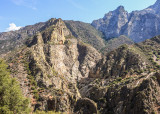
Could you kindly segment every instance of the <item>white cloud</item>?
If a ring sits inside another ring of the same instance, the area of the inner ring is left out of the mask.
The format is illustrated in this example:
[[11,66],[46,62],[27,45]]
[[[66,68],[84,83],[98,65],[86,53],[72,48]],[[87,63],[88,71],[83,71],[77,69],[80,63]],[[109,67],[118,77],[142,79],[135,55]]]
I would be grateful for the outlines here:
[[22,27],[19,26],[18,28],[16,25],[17,24],[11,23],[9,24],[9,28],[6,29],[6,31],[13,31],[18,30]]

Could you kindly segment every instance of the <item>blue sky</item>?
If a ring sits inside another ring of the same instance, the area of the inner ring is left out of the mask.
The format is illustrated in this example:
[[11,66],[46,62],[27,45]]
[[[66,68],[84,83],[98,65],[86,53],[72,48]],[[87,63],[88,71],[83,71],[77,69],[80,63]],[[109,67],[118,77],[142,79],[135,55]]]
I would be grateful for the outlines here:
[[77,20],[90,23],[94,20],[103,17],[105,13],[106,13],[115,9],[120,5],[123,5],[128,12],[130,12],[134,10],[140,10],[145,8],[155,3],[157,1],[155,0],[0,0],[0,32],[5,32],[3,31],[11,30],[17,26],[22,27],[27,25],[31,25],[39,22],[43,22],[53,17],[56,18],[61,18],[65,20]]

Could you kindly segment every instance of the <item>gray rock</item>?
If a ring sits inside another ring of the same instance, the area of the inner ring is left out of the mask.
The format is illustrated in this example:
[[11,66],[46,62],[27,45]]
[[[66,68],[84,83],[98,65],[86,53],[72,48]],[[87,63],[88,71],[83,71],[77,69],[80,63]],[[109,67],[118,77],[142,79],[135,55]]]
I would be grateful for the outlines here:
[[95,28],[99,30],[105,34],[106,39],[111,39],[109,38],[117,37],[121,35],[125,35],[132,39],[132,40],[136,42],[140,42],[155,36],[160,34],[160,15],[159,11],[160,5],[160,1],[158,0],[157,1],[154,5],[153,5],[143,10],[139,11],[134,11],[130,13],[126,12],[123,6],[119,6],[117,9],[106,14],[105,15],[103,18],[96,20],[93,21],[92,24]]

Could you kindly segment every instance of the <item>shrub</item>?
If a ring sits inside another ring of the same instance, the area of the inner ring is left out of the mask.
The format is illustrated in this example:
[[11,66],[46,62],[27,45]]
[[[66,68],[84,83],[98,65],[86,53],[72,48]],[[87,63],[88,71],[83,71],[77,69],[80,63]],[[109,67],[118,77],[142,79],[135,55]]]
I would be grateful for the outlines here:
[[29,101],[29,100],[23,97],[22,92],[20,88],[19,84],[16,80],[16,79],[10,77],[10,74],[8,69],[6,68],[8,67],[4,61],[0,59],[0,96],[1,94],[0,99],[0,114],[10,114],[14,113],[15,114],[22,113],[26,113],[28,112],[29,114],[29,107],[28,109]]

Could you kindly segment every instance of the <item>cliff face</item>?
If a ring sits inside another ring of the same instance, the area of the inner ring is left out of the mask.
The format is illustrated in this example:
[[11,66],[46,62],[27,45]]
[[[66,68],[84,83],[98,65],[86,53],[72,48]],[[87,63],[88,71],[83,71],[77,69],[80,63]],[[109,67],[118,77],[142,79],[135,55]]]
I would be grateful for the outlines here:
[[101,60],[93,70],[94,71],[89,73],[91,74],[88,76],[93,77],[97,76],[105,78],[116,76],[114,77],[121,77],[129,75],[134,73],[135,72],[140,72],[147,68],[148,65],[150,65],[148,60],[145,59],[143,54],[137,47],[133,46],[124,45],[115,50],[110,52],[111,53],[106,54],[106,57]]
[[92,22],[92,26],[93,26],[98,30],[102,31],[105,35],[106,38],[111,38],[118,37],[120,33],[121,29],[128,21],[128,15],[129,15],[127,11],[125,11],[123,6],[119,6],[117,9],[106,14],[105,15],[102,19],[96,20]]
[[[136,114],[148,113],[146,114],[155,113],[159,113],[159,101],[160,103],[159,96],[159,69],[158,60],[156,60],[154,56],[159,57],[158,51],[159,49],[159,41],[160,37],[158,36],[153,38],[142,43],[130,46],[124,45],[113,51],[109,52],[103,59],[102,58],[92,70],[91,68],[88,78],[80,80],[78,85],[79,91],[82,97],[86,97],[93,100],[97,103],[97,108],[100,113],[104,114],[108,113],[119,114],[119,113],[124,114],[129,114],[127,113]],[[148,52],[147,49],[151,49]]]
[[[97,103],[98,108],[102,114],[109,113],[119,114],[117,113],[125,114],[132,113],[132,114],[136,113],[137,114],[148,113],[146,114],[155,113],[159,113],[158,106],[159,108],[159,84],[154,73],[150,73],[152,74],[148,74],[140,76],[136,76],[132,75],[131,77],[125,78],[118,78],[114,80],[98,79],[86,79],[91,83],[87,83],[88,85],[89,86],[85,86],[80,89],[80,92],[82,92],[84,97],[88,97],[93,100]],[[87,84],[83,82],[88,82],[85,80],[86,81],[83,80],[82,84]]]
[[99,112],[103,114],[108,113],[120,114],[118,113],[126,114],[159,113],[159,91],[160,75],[159,71],[160,45],[160,36],[155,37],[142,43],[129,45],[123,45],[116,49],[103,55],[102,55],[94,48],[90,45],[77,40],[72,34],[72,33],[61,19],[51,19],[46,22],[41,31],[35,33],[36,34],[26,41],[26,46],[23,47],[9,53],[5,57],[11,71],[11,75],[19,81],[23,92],[25,96],[31,99],[30,103],[33,111],[37,110],[62,112],[66,113],[87,114]]
[[105,15],[103,18],[96,20],[93,21],[92,24],[97,30],[99,30],[105,34],[106,39],[120,36],[121,35],[125,35],[132,39],[132,40],[136,42],[140,42],[155,36],[160,34],[160,23],[159,18],[160,20],[159,9],[160,7],[159,0],[157,0],[157,2],[153,5],[143,10],[139,11],[134,11],[130,13],[126,12],[123,6],[118,7],[117,9],[106,14]]
[[[82,79],[80,78],[88,77],[89,72],[91,68],[93,68],[96,64],[101,58],[101,54],[95,49],[89,45],[79,42],[74,38],[61,19],[52,19],[48,21],[48,27],[44,28],[43,31],[37,33],[31,40],[27,41],[28,48],[21,50],[15,55],[17,58],[10,57],[8,61],[10,62],[10,69],[12,69],[13,73],[12,72],[13,77],[17,77],[20,82],[21,82],[21,86],[25,95],[32,99],[31,105],[32,103],[33,110],[39,109],[40,110],[52,110],[64,112],[73,112],[74,106],[77,99],[81,98],[81,96],[76,85],[78,81]],[[18,64],[13,62],[14,59],[17,59]],[[23,71],[25,77],[21,77]]]

